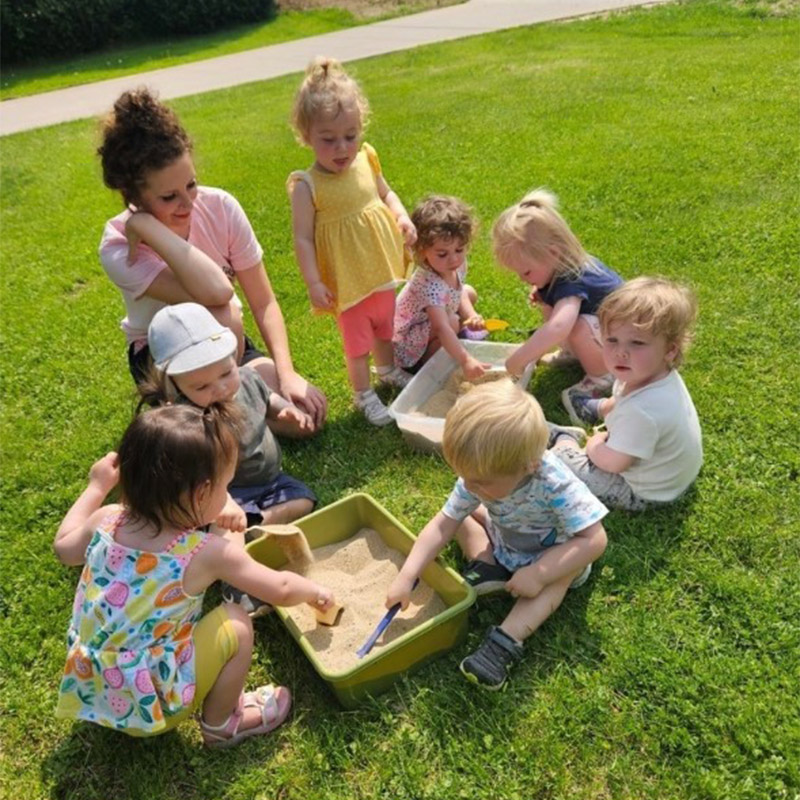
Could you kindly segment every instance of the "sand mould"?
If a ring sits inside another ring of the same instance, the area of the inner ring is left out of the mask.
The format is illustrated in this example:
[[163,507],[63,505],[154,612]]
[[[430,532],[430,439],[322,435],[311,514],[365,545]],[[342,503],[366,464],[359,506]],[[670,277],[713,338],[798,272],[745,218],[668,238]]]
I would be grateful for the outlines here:
[[[375,530],[363,528],[351,538],[335,544],[314,549],[314,562],[303,572],[307,577],[329,587],[334,593],[336,601],[345,607],[336,626],[328,627],[318,623],[312,609],[305,604],[288,608],[287,612],[313,648],[322,666],[329,672],[343,672],[361,663],[355,653],[371,634],[386,611],[384,604],[387,590],[404,562],[403,554],[387,546]],[[375,654],[395,639],[444,611],[447,607],[430,586],[421,581],[413,593],[408,608],[398,614],[370,652]]]
[[501,370],[495,370],[486,373],[480,378],[473,382],[466,380],[461,369],[457,369],[452,372],[444,386],[424,401],[418,408],[410,412],[415,415],[439,418],[444,418],[459,396],[469,391],[478,385],[496,381],[508,377],[508,373]]

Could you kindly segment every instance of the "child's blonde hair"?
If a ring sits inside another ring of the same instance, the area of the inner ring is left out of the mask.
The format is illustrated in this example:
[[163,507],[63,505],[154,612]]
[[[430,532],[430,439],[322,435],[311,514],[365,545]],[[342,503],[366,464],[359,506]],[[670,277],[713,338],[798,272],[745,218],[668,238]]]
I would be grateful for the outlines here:
[[291,118],[292,125],[301,144],[307,145],[309,141],[310,129],[313,122],[320,119],[333,119],[344,110],[355,107],[359,112],[362,130],[366,125],[369,112],[369,105],[357,82],[346,73],[340,62],[335,59],[318,55],[307,67],[305,77],[295,97]]
[[558,212],[558,201],[556,195],[543,188],[539,188],[524,196],[520,202],[502,212],[494,224],[492,231],[494,256],[501,265],[508,266],[511,259],[518,255],[540,260],[547,256],[551,247],[557,248],[558,260],[554,270],[556,276],[577,278],[590,264],[588,255],[578,239]]
[[537,400],[508,379],[478,385],[459,398],[446,416],[443,437],[443,454],[451,468],[460,476],[477,480],[510,475],[526,469],[540,460],[547,444],[549,433],[543,412]]
[[422,252],[432,246],[437,239],[449,240],[456,239],[460,240],[465,248],[469,247],[475,232],[475,221],[472,214],[472,209],[456,197],[441,195],[430,195],[421,200],[412,213],[411,218],[417,232],[417,239],[414,245],[415,262],[426,267],[422,259]]
[[663,335],[669,344],[677,345],[677,354],[671,365],[676,367],[680,364],[692,338],[692,329],[697,313],[697,303],[693,292],[687,287],[660,277],[639,277],[627,282],[607,296],[598,308],[597,314],[603,335],[607,333],[611,325],[619,323],[629,323],[646,333],[657,336]]

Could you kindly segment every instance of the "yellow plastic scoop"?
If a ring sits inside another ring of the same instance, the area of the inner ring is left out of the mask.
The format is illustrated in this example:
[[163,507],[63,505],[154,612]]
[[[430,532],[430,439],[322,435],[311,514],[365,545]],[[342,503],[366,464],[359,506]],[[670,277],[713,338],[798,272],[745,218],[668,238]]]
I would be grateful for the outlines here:
[[485,329],[490,332],[500,331],[504,330],[509,327],[509,323],[506,321],[498,319],[486,319],[484,321]]

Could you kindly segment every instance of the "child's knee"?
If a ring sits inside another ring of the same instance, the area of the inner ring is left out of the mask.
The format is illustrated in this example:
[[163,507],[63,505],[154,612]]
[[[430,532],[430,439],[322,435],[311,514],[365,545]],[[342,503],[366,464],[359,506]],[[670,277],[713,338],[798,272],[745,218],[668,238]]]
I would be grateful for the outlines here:
[[463,290],[471,303],[474,304],[477,302],[477,292],[472,285],[468,284],[463,284]]
[[227,614],[238,642],[240,653],[243,648],[251,648],[253,643],[253,625],[252,620],[247,613],[240,605],[233,603],[225,603],[223,606]]

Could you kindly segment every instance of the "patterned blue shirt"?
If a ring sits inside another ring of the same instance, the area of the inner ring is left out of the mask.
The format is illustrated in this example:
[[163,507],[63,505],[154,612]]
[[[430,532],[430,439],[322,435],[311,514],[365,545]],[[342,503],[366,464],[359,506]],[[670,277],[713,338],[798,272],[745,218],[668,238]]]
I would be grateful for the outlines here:
[[483,503],[488,512],[489,522],[487,533],[492,543],[495,560],[512,572],[539,559],[548,547],[568,541],[577,533],[605,517],[609,511],[563,463],[546,450],[539,467],[505,498],[494,501],[484,501],[466,489],[463,480],[459,478],[442,511],[449,518],[461,522]]

